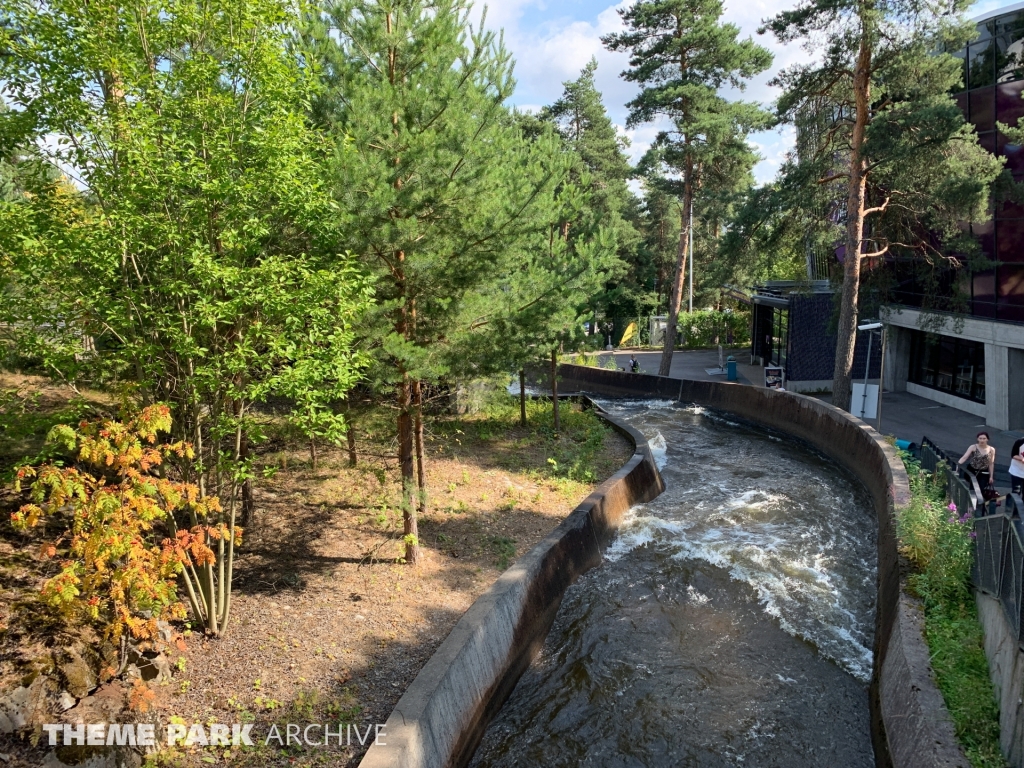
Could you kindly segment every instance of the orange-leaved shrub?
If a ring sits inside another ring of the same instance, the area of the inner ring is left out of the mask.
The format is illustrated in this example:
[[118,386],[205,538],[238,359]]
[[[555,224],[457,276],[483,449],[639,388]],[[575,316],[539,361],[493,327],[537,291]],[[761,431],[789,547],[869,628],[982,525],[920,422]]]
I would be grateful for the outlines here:
[[170,431],[171,419],[169,407],[155,404],[124,421],[82,422],[77,429],[64,425],[55,426],[46,438],[63,446],[75,459],[70,467],[52,462],[37,467],[23,466],[17,470],[16,491],[30,481],[30,502],[11,515],[13,526],[21,531],[37,526],[46,518],[69,519],[69,528],[56,539],[42,545],[42,556],[60,559],[60,572],[45,583],[42,589],[45,600],[67,618],[99,625],[107,637],[116,640],[155,638],[159,619],[184,618],[185,608],[177,595],[177,577],[187,568],[209,566],[216,558],[208,542],[228,534],[223,525],[196,524],[179,530],[174,518],[175,512],[187,513],[189,521],[210,520],[221,510],[217,497],[202,497],[196,485],[169,479],[160,470],[169,456],[188,461],[193,457],[192,447],[184,442],[157,444],[158,433]]

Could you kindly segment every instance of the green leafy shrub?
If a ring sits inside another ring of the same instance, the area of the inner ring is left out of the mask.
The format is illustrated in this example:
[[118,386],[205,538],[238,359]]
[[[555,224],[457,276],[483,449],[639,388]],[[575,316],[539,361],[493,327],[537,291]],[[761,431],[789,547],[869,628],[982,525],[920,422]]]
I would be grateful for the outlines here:
[[680,313],[678,321],[678,332],[683,346],[687,348],[699,348],[714,345],[718,337],[718,343],[725,345],[730,328],[732,332],[734,345],[741,345],[749,342],[749,329],[750,319],[748,314],[728,311],[701,310]]

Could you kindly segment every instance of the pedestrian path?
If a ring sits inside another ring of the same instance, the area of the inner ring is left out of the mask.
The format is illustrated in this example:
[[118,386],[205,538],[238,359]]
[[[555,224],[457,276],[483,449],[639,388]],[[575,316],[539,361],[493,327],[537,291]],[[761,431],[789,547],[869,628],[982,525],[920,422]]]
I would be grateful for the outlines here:
[[[1024,437],[1024,431],[1003,431],[985,425],[983,418],[909,393],[888,391],[883,393],[880,431],[886,435],[892,435],[899,439],[919,443],[923,436],[928,436],[941,449],[958,459],[975,440],[979,430],[987,430],[997,453],[995,485],[1002,492],[1009,492],[1010,478],[1008,471],[1010,452],[1013,442]],[[718,366],[718,350],[675,351],[670,374],[673,378],[704,379],[725,377],[709,376],[705,369]],[[739,384],[763,386],[763,367],[748,365],[749,353],[747,349],[724,350],[724,356],[733,355],[738,363]],[[657,374],[660,363],[661,352],[636,352],[643,372]],[[631,352],[616,352],[602,355],[602,362],[612,353],[617,367],[628,369]],[[877,429],[879,425],[875,419],[867,419],[866,422]],[[830,395],[818,395],[819,399],[830,402]]]

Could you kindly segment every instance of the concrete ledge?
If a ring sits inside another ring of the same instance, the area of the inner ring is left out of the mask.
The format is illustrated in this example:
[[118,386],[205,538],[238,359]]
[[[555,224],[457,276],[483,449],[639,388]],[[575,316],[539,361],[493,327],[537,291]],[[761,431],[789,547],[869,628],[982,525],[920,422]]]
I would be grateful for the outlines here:
[[997,598],[980,592],[976,592],[978,615],[984,630],[984,642],[986,655],[989,661],[989,671],[999,709],[1001,744],[1002,751],[1010,765],[1019,768],[1024,764],[1024,656],[1021,652],[1014,632],[1005,616],[1001,602]]
[[653,499],[665,489],[645,438],[636,430],[599,412],[613,427],[633,442],[636,453],[618,472],[599,486],[544,540],[516,562],[466,612],[399,701],[387,722],[381,745],[372,746],[361,761],[360,768],[440,768],[467,764],[486,728],[544,642],[565,591],[581,574],[602,562],[602,553],[630,506]]
[[873,680],[871,686],[872,727],[877,765],[901,768],[968,768],[931,670],[920,605],[904,591],[896,534],[895,509],[909,502],[909,485],[904,467],[893,449],[874,429],[846,412],[808,396],[716,381],[683,380],[562,364],[559,369],[562,388],[607,395],[639,397],[666,396],[725,411],[804,440],[851,471],[870,491],[878,521],[878,588]]

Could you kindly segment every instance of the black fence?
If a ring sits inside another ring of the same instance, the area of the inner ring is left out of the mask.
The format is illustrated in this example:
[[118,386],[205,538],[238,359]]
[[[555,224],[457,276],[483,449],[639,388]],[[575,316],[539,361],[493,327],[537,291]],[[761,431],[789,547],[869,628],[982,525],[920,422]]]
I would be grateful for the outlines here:
[[976,589],[1001,601],[1005,616],[1020,645],[1024,647],[1024,518],[1024,500],[1017,494],[1006,495],[1001,506],[995,501],[984,502],[981,491],[974,476],[960,468],[928,438],[923,438],[921,449],[921,465],[927,471],[944,473],[947,478],[949,496],[962,513],[968,510],[972,512],[976,540],[971,579]]
[[962,515],[969,510],[973,516],[984,513],[981,508],[992,507],[987,511],[994,511],[995,503],[986,504],[983,499],[983,494],[974,475],[959,467],[954,459],[941,450],[929,438],[923,437],[921,445],[921,460],[922,468],[931,473],[940,473],[945,476],[948,495]]
[[975,519],[976,545],[973,579],[977,589],[1000,600],[1007,620],[1020,643],[1024,643],[1024,521],[1021,516],[1024,511],[1024,502],[1019,495],[1009,494],[1005,499],[1001,512],[980,517]]

